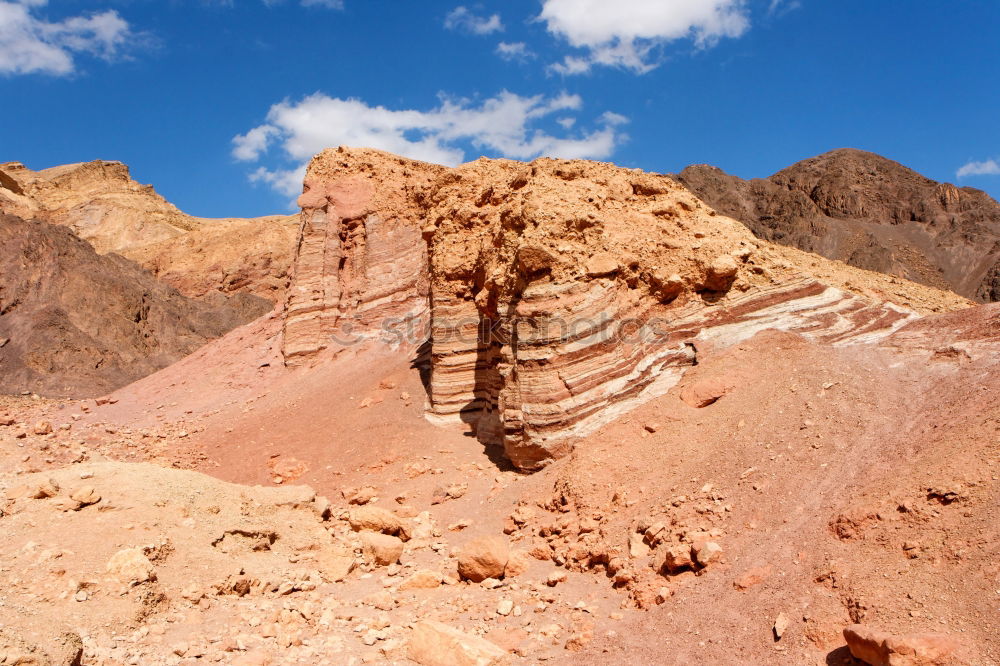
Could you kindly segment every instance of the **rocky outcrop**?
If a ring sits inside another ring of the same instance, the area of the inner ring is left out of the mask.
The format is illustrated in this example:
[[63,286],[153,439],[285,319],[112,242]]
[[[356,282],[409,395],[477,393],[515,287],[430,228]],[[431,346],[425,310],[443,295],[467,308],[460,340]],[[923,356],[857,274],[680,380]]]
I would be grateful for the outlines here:
[[196,222],[167,201],[148,185],[142,185],[131,179],[128,167],[121,162],[97,160],[92,162],[58,166],[35,172],[16,162],[0,164],[0,169],[8,179],[17,183],[21,191],[33,204],[36,210],[33,217],[55,224],[69,227],[75,234],[91,243],[99,253],[116,252],[174,237],[196,228]]
[[198,228],[175,237],[124,251],[123,255],[143,266],[158,278],[190,297],[202,297],[214,292],[254,294],[276,303],[284,301],[298,232],[298,216],[272,216],[255,219],[238,219],[206,221]]
[[1000,300],[1000,204],[980,190],[935,182],[893,161],[868,152],[844,148],[800,162],[765,179],[744,180],[707,165],[690,166],[675,177],[715,210],[742,221],[760,238],[809,251],[865,269],[887,273],[983,301]]
[[98,160],[92,162],[66,165],[35,171],[15,162],[0,164],[0,212],[67,227],[103,254],[114,252],[136,261],[187,296],[198,297],[215,292],[229,293],[242,292],[261,296],[275,302],[284,300],[296,234],[294,217],[274,216],[250,219],[235,218],[213,219],[195,217],[182,212],[156,192],[152,186],[140,184],[131,178],[127,166],[119,162]]
[[876,630],[866,626],[856,624],[845,628],[843,634],[853,657],[872,666],[961,666],[973,663],[962,654],[962,647],[956,639],[946,634],[934,633],[899,636]]
[[373,151],[339,150],[326,150],[314,159],[305,178],[304,193],[298,200],[302,210],[293,277],[288,297],[283,350],[287,361],[296,362],[332,345],[347,344],[384,333],[414,336],[426,325],[429,286],[426,245],[422,238],[422,210],[419,197],[432,178],[446,169]]
[[535,469],[571,450],[574,440],[674,386],[702,349],[731,345],[769,327],[790,330],[837,345],[878,340],[918,315],[916,310],[960,308],[966,301],[897,280],[842,267],[755,239],[743,225],[709,208],[671,178],[605,164],[541,159],[531,163],[483,159],[452,169],[424,165],[374,151],[342,149],[319,154],[307,172],[299,247],[285,326],[285,358],[294,364],[324,348],[384,335],[402,322],[430,320],[429,335],[408,338],[415,346],[426,339],[430,346],[429,419],[467,422],[485,445],[502,445],[506,456],[520,469]]
[[489,666],[502,663],[507,656],[507,652],[498,646],[480,637],[462,632],[442,623],[430,620],[421,622],[415,626],[409,642],[407,656],[414,662],[423,666]]
[[0,340],[8,341],[0,347],[0,392],[32,391],[50,395],[81,397],[101,395],[173,363],[214,338],[272,309],[268,301],[245,294],[196,301],[161,283],[135,263],[116,255],[98,255],[91,246],[62,227],[0,214]]

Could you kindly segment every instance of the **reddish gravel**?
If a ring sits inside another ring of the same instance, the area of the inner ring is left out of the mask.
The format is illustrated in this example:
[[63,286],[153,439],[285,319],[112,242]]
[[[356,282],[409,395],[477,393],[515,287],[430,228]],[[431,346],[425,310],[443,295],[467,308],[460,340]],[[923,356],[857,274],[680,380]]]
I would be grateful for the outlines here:
[[[434,427],[422,417],[425,396],[412,349],[356,348],[318,359],[309,367],[284,369],[276,352],[279,319],[262,320],[237,330],[185,360],[113,395],[114,403],[98,407],[19,400],[5,404],[20,423],[47,417],[56,425],[78,413],[68,438],[93,432],[94,450],[110,457],[146,456],[244,483],[306,482],[346,507],[340,491],[371,484],[390,507],[394,496],[420,510],[433,510],[439,525],[466,520],[475,527],[449,536],[456,547],[477,534],[499,534],[506,524],[515,548],[546,552],[572,571],[560,590],[605,608],[593,618],[593,631],[565,651],[565,641],[526,645],[555,663],[741,663],[852,664],[840,631],[857,621],[898,634],[944,632],[973,648],[977,664],[1000,663],[1000,575],[996,513],[1000,492],[1000,306],[985,306],[912,323],[879,345],[834,347],[810,343],[795,335],[766,331],[725,352],[704,352],[679,386],[577,444],[575,454],[529,477],[504,471],[504,463],[457,427]],[[667,546],[702,534],[721,545],[723,557],[700,572],[667,577],[655,570]],[[664,522],[664,542],[650,556],[629,557],[628,538],[639,522]],[[580,550],[581,544],[600,555],[625,558],[633,579],[616,588],[604,564]],[[705,408],[691,407],[680,396],[704,384],[726,386],[729,391]],[[437,504],[447,485],[469,483],[465,497]],[[534,514],[517,526],[507,519],[521,502]],[[41,453],[10,467],[46,469]],[[779,642],[771,630],[780,614],[789,622]],[[127,430],[141,444],[124,449],[117,442]],[[486,609],[497,600],[484,591],[481,602]],[[69,462],[60,454],[50,466]]]

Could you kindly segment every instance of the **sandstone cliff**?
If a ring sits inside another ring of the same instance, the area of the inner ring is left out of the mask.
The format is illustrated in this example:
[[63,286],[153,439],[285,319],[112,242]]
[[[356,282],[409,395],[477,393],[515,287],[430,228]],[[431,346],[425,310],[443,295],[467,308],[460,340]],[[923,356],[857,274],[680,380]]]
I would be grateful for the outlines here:
[[730,345],[768,327],[790,330],[837,344],[872,340],[889,334],[922,311],[941,311],[966,306],[966,300],[886,276],[853,269],[754,238],[745,226],[712,210],[670,178],[600,163],[541,159],[531,163],[483,159],[452,169],[417,163],[373,150],[324,150],[310,165],[302,198],[302,226],[285,327],[285,361],[299,363],[323,349],[375,337],[430,346],[429,417],[466,421],[484,443],[501,445],[516,466],[531,470],[571,450],[573,441],[675,385],[702,348]]
[[201,297],[214,292],[254,294],[276,303],[284,301],[298,228],[298,216],[270,216],[256,219],[229,219],[201,221],[199,227],[183,234],[123,251],[123,255],[145,267],[158,278],[189,297]]
[[242,291],[277,301],[283,300],[296,232],[294,217],[274,216],[251,219],[210,219],[194,217],[182,212],[156,192],[152,186],[139,184],[131,178],[127,166],[119,162],[99,160],[34,171],[17,162],[0,164],[0,211],[28,219],[36,219],[67,227],[103,254],[114,252],[135,260],[186,295],[196,297],[215,291],[226,293]]
[[1000,301],[1000,205],[981,190],[935,182],[891,160],[864,151],[841,149],[796,164],[765,179],[744,180],[707,165],[690,166],[677,175],[677,179],[713,208],[746,224],[760,238],[795,247],[870,270],[891,274],[982,301]]
[[0,392],[32,391],[50,395],[83,397],[101,395],[173,363],[210,340],[272,309],[268,301],[245,293],[227,298],[219,294],[203,300],[191,300],[159,281],[135,263],[114,254],[101,255],[66,228],[38,221],[26,221],[10,215],[0,215],[0,354]]

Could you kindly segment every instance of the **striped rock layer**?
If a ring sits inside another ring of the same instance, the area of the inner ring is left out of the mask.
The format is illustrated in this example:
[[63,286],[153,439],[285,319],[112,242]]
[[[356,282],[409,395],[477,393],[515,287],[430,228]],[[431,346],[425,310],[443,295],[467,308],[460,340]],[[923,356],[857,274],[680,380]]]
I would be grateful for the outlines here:
[[312,162],[299,203],[301,210],[299,237],[285,317],[283,352],[287,363],[295,364],[326,348],[347,345],[383,332],[409,336],[426,328],[429,286],[427,247],[421,235],[420,208],[413,202],[413,192],[444,168],[369,151],[348,152],[327,150]]
[[964,306],[965,300],[881,275],[866,273],[756,239],[739,223],[715,213],[672,179],[608,164],[541,159],[531,163],[483,159],[449,170],[373,151],[342,148],[321,153],[310,166],[302,199],[302,228],[285,329],[285,357],[292,363],[350,339],[380,337],[406,321],[412,332],[429,323],[430,364],[428,419],[469,423],[483,443],[502,446],[508,458],[520,469],[535,469],[570,451],[575,440],[675,385],[703,348],[729,346],[769,327],[792,331],[832,345],[872,342],[892,333],[922,310],[945,310]]

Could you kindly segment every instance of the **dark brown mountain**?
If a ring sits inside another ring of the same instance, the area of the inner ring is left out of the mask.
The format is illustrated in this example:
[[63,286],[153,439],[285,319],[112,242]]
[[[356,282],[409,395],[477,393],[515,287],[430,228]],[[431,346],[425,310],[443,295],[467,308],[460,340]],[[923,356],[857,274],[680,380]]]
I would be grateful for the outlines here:
[[981,301],[1000,301],[1000,204],[981,190],[933,181],[900,164],[870,152],[842,148],[798,163],[764,179],[744,180],[707,165],[690,166],[675,177],[717,211],[742,221],[760,238],[803,249],[865,269],[887,273],[935,287],[953,290],[961,295]]
[[101,255],[66,227],[0,214],[0,392],[8,393],[29,390],[47,395],[74,397],[91,397],[109,392],[175,362],[223,333],[270,310],[271,302],[245,293],[200,300],[187,298],[133,262],[115,254]]

